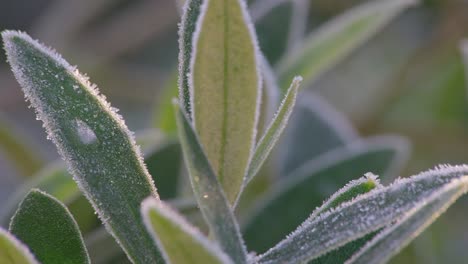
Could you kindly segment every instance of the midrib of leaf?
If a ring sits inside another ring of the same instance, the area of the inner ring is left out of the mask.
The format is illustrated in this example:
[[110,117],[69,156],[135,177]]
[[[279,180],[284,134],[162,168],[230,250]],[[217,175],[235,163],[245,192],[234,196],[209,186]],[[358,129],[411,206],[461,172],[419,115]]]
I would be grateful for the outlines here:
[[229,8],[226,2],[227,0],[223,0],[224,6],[224,30],[223,34],[224,46],[224,52],[223,57],[224,63],[224,67],[223,72],[224,70],[223,88],[224,92],[223,93],[223,117],[221,145],[221,150],[220,155],[218,177],[220,182],[223,187],[224,184],[224,174],[225,150],[227,138],[227,134],[228,114],[227,116],[228,108],[228,90],[229,92],[228,82],[229,70],[228,72],[229,58],[229,33],[228,35],[229,29]]

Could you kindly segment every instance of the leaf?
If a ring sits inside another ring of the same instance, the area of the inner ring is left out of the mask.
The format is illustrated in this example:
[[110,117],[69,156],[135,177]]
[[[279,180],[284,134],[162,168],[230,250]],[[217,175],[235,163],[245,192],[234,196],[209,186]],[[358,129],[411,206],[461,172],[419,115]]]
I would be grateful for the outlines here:
[[55,198],[37,189],[32,189],[26,196],[19,206],[10,223],[10,232],[27,245],[39,261],[43,263],[74,263],[78,264],[91,263],[80,232],[76,223],[68,209],[59,201]]
[[289,54],[285,54],[283,58],[278,64],[278,70],[281,87],[287,84],[292,77],[296,75],[301,75],[304,79],[304,86],[308,86],[311,83],[321,74],[329,69],[376,33],[409,6],[413,5],[418,2],[415,0],[394,0],[392,1],[371,1],[363,4],[341,15],[327,23],[307,37],[302,46],[297,48]]
[[280,175],[284,177],[289,175],[292,171],[303,165],[308,161],[318,157],[323,154],[334,149],[348,144],[358,139],[358,133],[344,115],[335,110],[331,105],[318,95],[301,93],[298,99],[296,107],[285,130],[284,135],[279,147],[280,153],[279,165]]
[[296,101],[297,94],[302,77],[295,77],[292,82],[275,116],[266,130],[264,134],[255,148],[254,153],[250,161],[245,178],[245,184],[247,184],[258,172],[272,150],[284,129],[289,119]]
[[[312,219],[329,210],[337,207],[345,202],[351,201],[360,195],[382,187],[377,177],[371,173],[367,173],[364,178],[363,176],[357,180],[353,180],[334,194],[320,207],[315,210],[309,218]],[[357,251],[376,234],[372,233],[362,238],[351,242],[320,257],[309,262],[309,264],[338,263],[342,263],[348,259],[353,253]]]
[[234,215],[212,168],[200,144],[193,128],[188,118],[181,108],[177,107],[177,114],[176,118],[178,127],[179,137],[183,152],[186,165],[189,173],[193,191],[201,212],[205,219],[209,227],[211,233],[218,242],[223,250],[228,254],[235,263],[247,263],[247,256],[245,247],[236,221]]
[[179,76],[178,80],[179,94],[179,99],[185,110],[191,117],[192,111],[192,100],[191,89],[189,85],[189,75],[190,71],[192,54],[193,52],[194,36],[196,29],[198,19],[199,19],[201,7],[203,0],[184,0],[182,16],[179,32]]
[[397,181],[391,185],[360,196],[352,201],[344,204],[338,208],[329,211],[314,219],[308,219],[290,235],[264,254],[258,257],[259,263],[294,263],[306,261],[313,259],[345,244],[388,225],[402,218],[409,211],[429,203],[433,200],[443,196],[446,191],[446,185],[457,184],[463,188],[463,192],[468,191],[468,180],[466,176],[468,172],[468,166],[442,166],[437,169],[428,171],[415,176]]
[[12,124],[6,120],[0,114],[0,151],[9,159],[14,163],[16,168],[20,172],[25,176],[30,176],[39,170],[42,165],[43,165],[43,161],[38,154],[32,148],[28,146],[27,142],[22,142],[25,140],[19,136],[17,131],[12,129]]
[[[105,229],[104,227],[99,227],[92,232],[85,236],[85,243],[88,249],[90,257],[92,263],[114,263],[113,260],[123,255],[125,258],[125,254],[123,251],[109,233]],[[176,199],[167,201],[171,207],[175,209],[193,224],[198,224],[197,220],[201,219],[203,221],[202,217],[195,201],[189,200]]]
[[197,229],[191,225],[180,215],[161,202],[148,197],[142,204],[142,215],[147,228],[152,234],[154,239],[161,250],[167,263],[176,263],[180,264],[187,263],[232,263],[228,256],[212,242],[201,233]]
[[[310,219],[316,218],[326,211],[337,207],[345,202],[351,201],[360,195],[382,187],[377,177],[371,173],[367,173],[365,176],[357,180],[353,180],[334,194],[320,207],[315,210],[310,217]],[[351,242],[339,248],[325,254],[318,258],[308,262],[310,264],[323,264],[327,263],[331,264],[338,263],[342,263],[348,259],[352,254],[356,252],[368,241],[375,235],[375,232],[359,239]]]
[[141,220],[139,209],[141,201],[148,196],[157,197],[156,189],[144,165],[132,135],[125,125],[123,120],[98,92],[95,86],[91,85],[85,77],[58,55],[32,39],[24,33],[12,31],[4,31],[2,35],[7,53],[8,60],[18,81],[22,87],[26,97],[37,112],[38,119],[42,120],[49,137],[56,145],[83,193],[88,198],[105,225],[124,249],[131,260],[136,263],[159,263],[161,259],[151,237],[147,232]]
[[248,163],[252,155],[255,140],[261,95],[261,78],[259,53],[253,28],[243,0],[232,0],[214,1],[210,0],[203,3],[193,39],[190,76],[190,91],[193,107],[192,117],[197,134],[201,143],[230,203],[234,204],[241,190]]
[[6,231],[0,228],[0,263],[7,264],[38,264],[38,263],[27,247],[21,242],[12,235]]
[[424,205],[422,203],[408,212],[395,224],[385,229],[376,236],[369,242],[355,255],[345,263],[361,263],[365,264],[378,263],[385,263],[394,255],[400,251],[425,229],[431,224],[443,213],[462,195],[468,191],[468,177],[464,176],[458,180],[446,185],[446,186],[426,200]]
[[396,137],[377,137],[356,142],[345,147],[339,148],[305,164],[279,182],[252,207],[243,227],[244,238],[250,250],[262,252],[273,246],[291,232],[310,215],[310,213],[337,190],[352,180],[360,177],[369,171],[384,177],[400,166],[407,150],[406,141]]

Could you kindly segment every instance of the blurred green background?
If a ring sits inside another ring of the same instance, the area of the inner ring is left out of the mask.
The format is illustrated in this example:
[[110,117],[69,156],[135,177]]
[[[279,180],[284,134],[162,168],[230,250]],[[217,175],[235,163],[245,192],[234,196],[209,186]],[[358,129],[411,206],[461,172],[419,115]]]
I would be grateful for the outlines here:
[[[468,37],[468,0],[428,0],[406,11],[335,67],[307,88],[320,94],[349,119],[363,136],[385,133],[395,133],[407,137],[412,143],[411,158],[401,175],[408,176],[442,163],[456,164],[468,163],[468,108],[465,72],[459,46],[461,40]],[[178,42],[177,37],[179,14],[176,0],[18,0],[14,1],[0,0],[0,29],[16,29],[23,30],[55,49],[83,72],[87,73],[124,117],[130,129],[136,131],[149,127],[153,120],[164,86],[172,78],[177,65]],[[0,209],[7,198],[29,175],[43,164],[58,158],[56,151],[32,112],[24,101],[22,93],[1,52],[0,57],[0,135],[4,129],[10,130],[37,154],[30,168],[17,169],[15,162],[2,153],[0,144]],[[467,263],[468,228],[464,225],[468,218],[468,198],[463,198],[399,256],[394,259],[393,263]],[[261,48],[273,65],[285,50],[293,50],[296,41],[314,30],[324,22],[355,5],[367,1],[313,0],[293,0],[303,2],[307,19],[304,27],[298,27],[296,32],[288,33],[286,7],[274,10],[257,24]],[[278,0],[250,0],[252,8],[257,3]]]

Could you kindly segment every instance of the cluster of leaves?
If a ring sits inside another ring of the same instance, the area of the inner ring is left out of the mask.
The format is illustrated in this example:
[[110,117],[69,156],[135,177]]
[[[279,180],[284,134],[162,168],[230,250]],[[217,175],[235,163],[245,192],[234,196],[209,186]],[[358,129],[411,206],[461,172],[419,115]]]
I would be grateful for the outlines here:
[[[143,155],[123,120],[85,76],[54,52],[21,32],[4,31],[2,35],[9,63],[26,96],[66,164],[58,163],[45,169],[13,197],[0,220],[10,226],[8,231],[0,229],[0,263],[114,263],[129,260],[133,263],[378,263],[387,261],[431,223],[468,189],[468,166],[444,166],[383,186],[375,175],[368,171],[388,177],[394,174],[405,158],[406,142],[397,136],[383,136],[367,139],[359,138],[353,128],[318,97],[299,94],[300,83],[307,85],[412,3],[410,0],[378,1],[367,3],[337,18],[315,33],[291,53],[287,53],[274,72],[258,47],[256,33],[243,0],[190,0],[185,2],[179,35],[180,45],[178,88],[180,98],[164,112],[172,113],[178,135],[174,139],[151,130],[137,139],[144,149]],[[264,166],[284,130],[277,155],[279,165]],[[185,178],[179,178],[182,155],[192,191],[187,192]],[[277,167],[278,173],[270,171],[271,167]],[[171,125],[164,130],[170,135]],[[95,217],[96,212],[105,229]]]

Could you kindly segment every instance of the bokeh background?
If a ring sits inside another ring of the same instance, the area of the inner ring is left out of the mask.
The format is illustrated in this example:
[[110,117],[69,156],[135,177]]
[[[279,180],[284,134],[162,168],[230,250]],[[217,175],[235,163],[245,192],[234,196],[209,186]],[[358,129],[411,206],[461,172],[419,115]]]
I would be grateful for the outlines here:
[[[407,137],[412,144],[411,158],[400,175],[408,176],[442,163],[457,164],[468,163],[468,109],[466,72],[459,47],[461,40],[468,37],[468,0],[427,0],[406,11],[349,56],[307,88],[321,95],[348,118],[363,136],[385,133],[394,133]],[[55,49],[74,65],[79,65],[80,70],[87,73],[124,117],[131,130],[138,131],[150,126],[154,121],[164,88],[173,77],[176,69],[178,48],[177,32],[180,13],[175,0],[0,0],[0,29],[16,29],[23,30]],[[58,158],[55,147],[48,141],[40,123],[24,101],[22,93],[6,63],[4,53],[0,51],[0,134],[11,130],[32,153],[18,153],[19,159],[30,159],[30,167],[17,167],[18,161],[5,154],[0,144],[0,207],[17,187],[44,164]],[[323,22],[352,7],[366,1],[318,0],[302,0],[304,9],[291,10],[285,1],[257,24],[261,48],[274,66],[284,51],[294,49],[295,42],[317,29]],[[465,196],[399,256],[394,259],[393,263],[467,263],[468,228],[465,224],[468,219],[468,200]],[[291,17],[304,17],[303,24],[288,34]],[[279,0],[256,0],[249,3],[252,8],[258,3]]]

